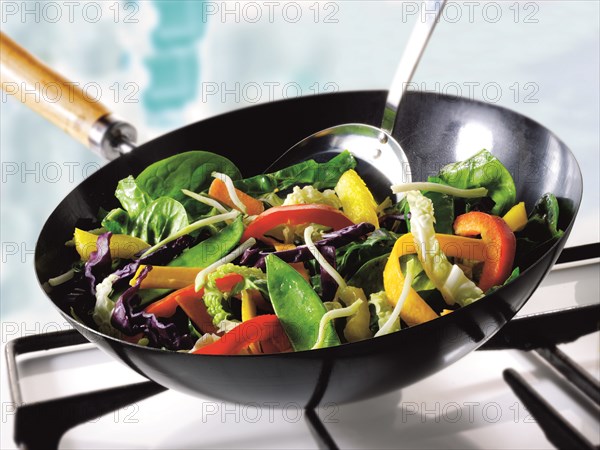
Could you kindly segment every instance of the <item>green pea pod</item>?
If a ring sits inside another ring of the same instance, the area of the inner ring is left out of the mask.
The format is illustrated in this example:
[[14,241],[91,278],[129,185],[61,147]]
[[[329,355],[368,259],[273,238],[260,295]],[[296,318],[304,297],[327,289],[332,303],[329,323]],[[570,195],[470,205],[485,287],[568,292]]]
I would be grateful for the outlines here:
[[235,221],[213,236],[190,248],[166,265],[180,267],[206,267],[229,253],[239,242],[245,229],[240,215]]
[[[327,311],[322,301],[310,285],[296,270],[276,256],[272,254],[266,257],[267,281],[269,293],[274,310],[280,321],[295,351],[309,350],[314,346],[318,338],[319,324],[322,317]],[[324,347],[339,345],[340,341],[331,322],[327,326]]]

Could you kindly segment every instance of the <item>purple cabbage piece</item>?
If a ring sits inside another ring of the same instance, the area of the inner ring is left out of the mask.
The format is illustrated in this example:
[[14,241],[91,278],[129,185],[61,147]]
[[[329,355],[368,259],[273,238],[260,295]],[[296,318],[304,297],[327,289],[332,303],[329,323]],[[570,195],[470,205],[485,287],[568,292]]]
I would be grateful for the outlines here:
[[256,262],[261,258],[261,253],[263,250],[258,243],[253,246],[245,250],[237,262],[234,262],[238,265],[250,267],[255,266]]
[[375,230],[375,226],[367,222],[363,222],[358,224],[352,225],[333,232],[325,233],[322,238],[317,244],[334,246],[335,248],[341,247],[352,242],[365,235]]
[[89,259],[85,264],[84,271],[85,276],[89,282],[92,295],[96,295],[96,285],[107,276],[110,274],[112,267],[112,260],[110,252],[110,241],[112,234],[111,232],[107,232],[98,236],[96,244],[97,250],[91,253]]
[[[321,289],[321,297],[324,302],[331,301],[334,299],[338,286],[336,282],[326,270],[325,271],[321,265],[320,269]],[[335,269],[336,267],[336,250],[334,246],[322,246],[319,250],[327,262]]]
[[165,265],[181,254],[186,249],[191,246],[195,239],[188,235],[184,235],[160,247],[149,255],[138,259],[126,265],[114,273],[118,278],[120,280],[133,276],[138,269],[140,265]]
[[[274,252],[261,251],[259,248],[253,247],[244,252],[239,263],[241,265],[253,265],[265,271],[265,258],[268,254],[273,253],[287,263],[293,263],[304,262],[313,259],[313,256],[306,245],[301,245],[294,249]],[[321,251],[323,247],[330,246],[335,248],[343,246],[360,238],[366,234],[374,231],[375,227],[369,223],[364,222],[359,224],[349,226],[337,231],[324,234],[322,239],[316,242],[315,246]]]
[[124,334],[130,337],[142,332],[149,340],[151,345],[155,347],[164,347],[171,350],[181,350],[193,348],[195,340],[189,333],[186,319],[181,321],[176,315],[168,319],[163,318],[159,319],[153,314],[148,314],[142,310],[136,311],[141,301],[138,292],[142,281],[151,270],[151,266],[147,266],[140,274],[136,281],[135,285],[126,290],[120,297],[115,304],[111,318],[112,325]]

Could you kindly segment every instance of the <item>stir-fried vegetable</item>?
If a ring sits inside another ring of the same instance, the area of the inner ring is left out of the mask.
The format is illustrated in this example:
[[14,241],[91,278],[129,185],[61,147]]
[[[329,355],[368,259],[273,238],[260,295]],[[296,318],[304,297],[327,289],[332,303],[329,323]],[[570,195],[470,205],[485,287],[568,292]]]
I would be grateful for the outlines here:
[[494,155],[483,150],[467,160],[449,164],[427,181],[391,186],[390,192],[405,194],[399,202],[374,197],[356,169],[356,160],[346,151],[326,162],[308,161],[271,173],[244,179],[231,161],[212,153],[196,151],[179,154],[150,165],[136,177],[130,176],[117,183],[115,195],[122,206],[100,215],[102,220],[92,232],[75,229],[73,242],[78,262],[71,270],[52,279],[50,285],[71,288],[64,306],[75,318],[113,337],[162,349],[208,355],[249,355],[311,350],[375,338],[432,320],[480,299],[515,279],[537,252],[543,251],[563,235],[558,226],[559,204],[553,194],[545,194],[533,207],[528,218],[524,202],[516,204],[516,190],[510,173]]
[[379,228],[379,223],[376,211],[377,205],[372,194],[360,176],[353,170],[347,170],[340,178],[334,189],[341,201],[344,213],[355,223],[360,223],[365,222],[373,224],[375,228]]
[[340,211],[328,205],[319,204],[309,205],[294,205],[275,207],[269,209],[257,217],[249,224],[244,233],[242,240],[254,238],[268,242],[272,241],[264,235],[274,228],[282,225],[293,226],[314,223],[338,230],[348,226],[353,225],[353,222]]
[[447,303],[451,305],[458,303],[463,306],[472,302],[483,296],[483,292],[472,281],[467,278],[459,267],[450,263],[442,250],[436,237],[433,224],[434,216],[432,202],[417,191],[412,191],[407,194],[407,200],[411,209],[411,228],[420,261],[428,277],[441,293]]
[[[110,249],[112,256],[120,258],[131,259],[140,252],[150,247],[147,243],[135,237],[124,234],[113,234],[110,243]],[[97,250],[96,244],[98,235],[75,228],[73,240],[77,251],[83,261],[87,261],[92,253]]]
[[516,246],[516,238],[506,222],[499,217],[479,212],[473,211],[462,215],[457,218],[454,225],[455,233],[464,236],[473,236],[480,235],[485,245],[486,249],[485,262],[480,280],[478,286],[484,292],[494,286],[500,285],[510,276],[514,259]]
[[[274,309],[295,351],[308,350],[315,345],[319,336],[319,326],[321,318],[327,312],[322,301],[310,285],[297,271],[274,255],[269,255],[266,259],[267,278],[269,292]],[[325,328],[324,335],[322,339],[324,346],[338,345],[340,341],[333,327],[330,323]]]

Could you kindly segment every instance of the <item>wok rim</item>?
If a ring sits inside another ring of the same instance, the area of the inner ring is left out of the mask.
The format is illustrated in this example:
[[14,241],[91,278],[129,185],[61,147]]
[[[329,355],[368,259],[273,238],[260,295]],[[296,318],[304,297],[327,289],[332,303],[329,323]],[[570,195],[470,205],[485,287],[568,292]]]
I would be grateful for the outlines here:
[[[378,339],[378,345],[384,346],[396,340],[401,340],[406,333],[426,332],[426,328],[437,327],[443,328],[444,324],[438,320],[455,321],[457,316],[462,316],[485,302],[491,301],[492,295],[486,295],[473,303],[459,308],[451,313],[421,324],[401,329],[397,332],[352,343],[344,343],[333,347],[280,353],[244,355],[210,355],[194,354],[187,351],[176,351],[156,348],[133,343],[107,335],[86,325],[63,311],[51,297],[44,287],[48,280],[41,280],[37,267],[35,267],[37,281],[46,297],[59,312],[81,334],[93,343],[98,345],[87,337],[87,332],[102,339],[134,349],[163,353],[184,355],[191,358],[206,357],[218,359],[225,358],[293,358],[301,359],[313,354],[323,360],[328,359],[329,353],[340,352],[341,348],[343,353],[337,357],[343,357],[353,348],[368,346],[374,339]],[[572,217],[562,236],[547,249],[536,261],[520,273],[518,277],[496,290],[494,294],[503,291],[505,287],[514,283],[538,266],[550,253],[555,251],[557,246],[564,247],[576,220],[581,204],[584,189],[582,172],[578,161],[570,148],[551,130],[536,120],[507,107],[465,97],[447,94],[418,91],[408,91],[406,95],[418,95],[427,98],[436,98],[452,102],[463,102],[494,110],[500,110],[524,119],[542,129],[555,139],[568,154],[575,164],[578,175],[577,186],[579,195],[573,207]],[[342,91],[290,98],[246,106],[205,118],[170,131],[136,147],[130,154],[142,151],[145,146],[157,139],[168,139],[172,135],[206,120],[216,120],[227,115],[257,108],[285,103],[294,103],[305,99],[333,97],[341,95],[364,94],[387,94],[386,90],[371,89],[373,90],[360,90]],[[120,159],[120,157],[107,163],[89,177],[83,180],[64,197],[48,216],[38,235],[34,257],[34,267],[37,266],[37,258],[42,235],[51,218],[71,194],[76,191],[91,178],[100,176],[100,171]],[[534,293],[547,274],[547,272],[523,304],[524,305]],[[487,338],[476,343],[475,349],[484,344]],[[499,326],[488,338],[488,339],[503,327]],[[518,311],[505,321],[510,321]],[[79,328],[84,329],[84,333]]]

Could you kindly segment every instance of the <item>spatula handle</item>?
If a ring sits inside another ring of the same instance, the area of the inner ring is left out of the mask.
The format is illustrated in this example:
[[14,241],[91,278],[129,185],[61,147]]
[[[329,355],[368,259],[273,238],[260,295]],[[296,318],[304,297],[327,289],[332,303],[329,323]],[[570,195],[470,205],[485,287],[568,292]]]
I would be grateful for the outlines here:
[[113,159],[134,146],[121,145],[123,141],[135,142],[137,134],[132,126],[115,118],[105,106],[85,92],[75,83],[69,81],[54,71],[32,55],[3,33],[0,32],[0,81],[2,90],[13,95],[19,100],[66,132],[80,142],[107,159]]
[[416,23],[413,28],[407,44],[399,64],[397,67],[387,98],[382,121],[381,128],[391,135],[393,131],[399,106],[408,84],[411,80],[434,29],[439,20],[446,2],[446,0],[429,0],[421,2],[421,9]]

